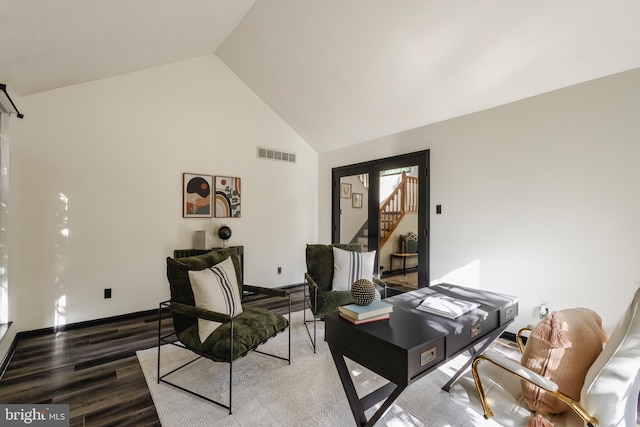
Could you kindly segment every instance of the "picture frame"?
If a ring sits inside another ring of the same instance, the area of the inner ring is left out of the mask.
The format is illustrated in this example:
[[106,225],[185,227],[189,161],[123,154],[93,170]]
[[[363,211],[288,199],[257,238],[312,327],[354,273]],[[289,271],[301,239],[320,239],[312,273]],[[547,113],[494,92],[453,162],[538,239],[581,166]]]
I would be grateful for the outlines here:
[[353,193],[352,196],[352,208],[362,208],[363,200],[363,194],[361,193]]
[[216,218],[241,218],[241,178],[237,177],[221,176],[215,176],[215,191],[214,210]]
[[345,199],[351,198],[352,192],[352,185],[348,183],[341,183],[341,193],[340,191],[341,198],[347,198]]
[[183,218],[212,218],[212,192],[213,176],[193,173],[183,173],[183,192]]

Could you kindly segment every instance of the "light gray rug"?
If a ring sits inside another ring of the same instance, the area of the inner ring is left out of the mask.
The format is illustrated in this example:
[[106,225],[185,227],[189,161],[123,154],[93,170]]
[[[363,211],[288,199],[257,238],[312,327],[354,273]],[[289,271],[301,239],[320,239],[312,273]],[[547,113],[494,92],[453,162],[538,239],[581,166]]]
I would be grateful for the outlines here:
[[411,272],[404,275],[398,275],[394,276],[386,277],[382,280],[390,286],[402,286],[414,289],[418,289],[418,272]]
[[[233,415],[229,415],[227,410],[164,384],[157,384],[157,348],[140,351],[137,354],[161,422],[163,426],[246,426],[319,426],[326,427],[353,426],[355,422],[327,345],[323,340],[324,322],[318,322],[318,350],[314,354],[302,320],[302,312],[292,313],[291,342],[292,361],[290,365],[283,361],[259,354],[252,353],[234,363]],[[440,389],[449,377],[464,360],[463,355],[408,387],[377,425],[398,427],[411,426],[461,427],[466,426],[498,426],[494,422],[485,420],[473,410],[459,405]],[[228,402],[228,365],[202,359],[182,371],[172,375],[171,379],[216,400]],[[347,359],[358,393],[362,396],[386,383],[384,379]],[[162,351],[162,374],[193,358],[193,354],[172,346],[163,346]],[[265,351],[286,355],[287,331],[262,345]],[[369,418],[373,409],[366,413]]]

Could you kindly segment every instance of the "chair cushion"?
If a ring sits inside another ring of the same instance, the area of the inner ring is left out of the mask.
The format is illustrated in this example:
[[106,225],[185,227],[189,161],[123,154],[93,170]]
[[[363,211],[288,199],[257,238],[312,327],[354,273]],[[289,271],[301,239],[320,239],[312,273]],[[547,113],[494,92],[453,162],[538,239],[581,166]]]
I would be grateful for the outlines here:
[[333,247],[333,265],[334,271],[332,285],[332,290],[337,291],[349,291],[353,282],[359,279],[363,279],[372,280],[374,271],[376,251],[367,252],[363,253],[343,250],[339,248]]
[[581,404],[599,420],[599,425],[616,426],[635,426],[638,414],[637,405],[637,397],[640,392],[640,315],[638,311],[640,304],[640,288],[638,288],[632,301],[614,329],[603,351],[592,365],[587,373],[581,395]]
[[230,360],[230,342],[229,338],[231,322],[223,324],[219,327],[202,343],[199,337],[197,325],[191,326],[178,335],[181,342],[189,348],[214,360],[228,362],[242,356],[263,342],[285,329],[290,322],[283,316],[258,307],[245,307],[242,313],[233,318],[233,355]]
[[362,252],[362,244],[307,244],[306,251],[306,258],[307,272],[313,279],[320,291],[330,291],[332,287],[333,276],[334,272],[333,247],[337,247],[349,251]]
[[[521,396],[521,386],[519,378],[509,372],[491,363],[479,363],[478,370],[486,396],[493,413],[492,422],[487,422],[487,425],[510,427],[525,427],[532,421],[532,414]],[[483,409],[471,371],[467,371],[450,389],[449,396],[466,410],[472,410],[482,415]],[[549,415],[544,416],[547,420],[557,427],[585,427],[579,416],[570,410],[561,414]],[[504,355],[517,361],[521,358],[519,351],[515,350],[514,355]]]
[[[589,368],[601,352],[603,343],[606,339],[606,334],[602,327],[601,319],[594,311],[584,308],[576,308],[553,312],[540,322],[533,330],[528,340],[521,359],[522,365],[550,379],[556,383],[561,391],[575,400],[579,400],[585,376]],[[531,410],[541,414],[556,414],[561,413],[569,409],[567,405],[552,395],[547,393],[539,388],[523,381],[521,384],[523,397]]]
[[[167,277],[170,285],[171,297],[171,301],[193,306],[195,306],[195,301],[189,278],[188,272],[192,270],[202,270],[217,264],[230,256],[232,257],[239,288],[242,284],[241,265],[237,250],[234,248],[227,248],[223,249],[216,249],[202,255],[178,258],[174,259],[169,257],[167,259]],[[174,314],[173,319],[174,327],[177,333],[179,333],[186,328],[197,323],[195,318]]]
[[194,305],[194,299],[188,275],[188,271],[195,270],[201,270],[215,265],[231,256],[233,261],[239,288],[242,286],[241,267],[237,250],[234,248],[227,248],[223,249],[216,249],[202,255],[172,259],[174,258],[167,257],[167,275],[171,288],[171,300],[189,305]]
[[[314,314],[317,317],[324,317],[326,314],[337,311],[338,306],[353,303],[353,299],[352,299],[349,291],[318,291],[317,308]],[[312,303],[315,304],[312,293]]]
[[[201,270],[188,272],[194,295],[196,307],[203,308],[212,311],[227,314],[233,317],[242,313],[241,299],[233,263],[230,256],[223,261],[211,267]],[[222,323],[198,318],[198,331],[201,342],[204,342],[211,333],[222,324]]]

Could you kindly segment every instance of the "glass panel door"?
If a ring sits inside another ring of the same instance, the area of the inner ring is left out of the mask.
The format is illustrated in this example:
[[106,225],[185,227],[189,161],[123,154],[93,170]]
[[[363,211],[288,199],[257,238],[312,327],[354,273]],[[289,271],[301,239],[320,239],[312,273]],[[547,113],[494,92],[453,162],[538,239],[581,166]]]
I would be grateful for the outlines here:
[[419,239],[418,235],[419,181],[419,165],[413,165],[405,167],[380,171],[380,185],[379,234],[380,272],[383,278],[387,278],[389,283],[405,288],[418,289],[418,249]]
[[346,166],[333,169],[334,190],[332,196],[333,205],[332,224],[333,229],[332,238],[333,243],[361,243],[366,251],[376,251],[377,270],[391,282],[397,283],[400,289],[405,291],[428,285],[428,266],[429,182],[428,169],[429,151],[415,153]]
[[358,174],[340,177],[340,243],[361,243],[363,246],[363,251],[368,251],[369,228],[368,215],[369,191],[369,173]]

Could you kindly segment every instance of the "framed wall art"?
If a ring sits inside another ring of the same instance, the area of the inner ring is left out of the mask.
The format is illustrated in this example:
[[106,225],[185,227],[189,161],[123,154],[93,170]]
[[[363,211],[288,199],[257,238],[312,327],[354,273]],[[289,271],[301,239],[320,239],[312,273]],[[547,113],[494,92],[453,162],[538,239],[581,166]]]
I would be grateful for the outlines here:
[[183,173],[183,217],[187,218],[212,217],[212,199],[211,194],[212,190],[213,176],[209,175],[205,175],[188,173]]
[[215,199],[214,206],[216,218],[239,218],[241,215],[241,178],[236,177],[216,176],[215,179]]
[[352,186],[351,184],[347,183],[341,183],[341,194],[340,192],[341,198],[351,198]]
[[363,198],[363,194],[361,193],[353,193],[352,196],[352,207],[355,208],[362,208]]

